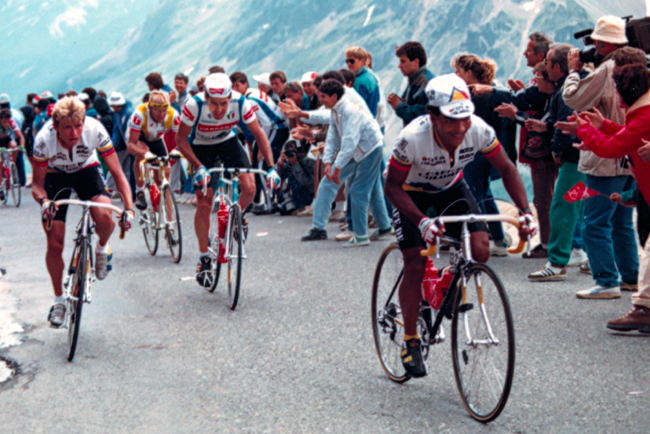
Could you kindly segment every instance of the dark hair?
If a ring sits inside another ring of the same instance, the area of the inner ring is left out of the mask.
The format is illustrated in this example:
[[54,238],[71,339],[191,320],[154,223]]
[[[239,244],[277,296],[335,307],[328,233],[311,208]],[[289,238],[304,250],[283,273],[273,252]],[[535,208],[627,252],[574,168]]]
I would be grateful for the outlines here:
[[64,93],[58,93],[58,99],[60,100],[66,96],[66,94]]
[[229,77],[233,85],[237,83],[248,84],[248,82],[246,74],[238,71],[231,74]]
[[313,85],[318,89],[321,83],[322,85],[323,79],[322,75],[318,75],[313,81]]
[[90,101],[92,102],[97,94],[97,92],[94,88],[90,87],[87,87],[82,90],[82,93],[84,93],[88,95]]
[[343,96],[344,92],[344,85],[338,81],[333,79],[323,80],[323,83],[319,86],[319,90],[323,93],[327,94],[329,96],[336,94],[338,101]]
[[549,36],[542,32],[533,32],[528,36],[530,41],[534,41],[535,43],[533,50],[534,54],[544,53],[544,57],[548,53],[550,45],[554,42]]
[[303,90],[301,86],[297,81],[293,81],[293,82],[286,83],[284,87],[284,93],[286,94],[287,91],[290,91],[292,93],[297,93],[304,94]]
[[164,82],[162,78],[161,74],[160,74],[156,72],[151,72],[145,77],[145,81],[150,85],[156,90],[161,90],[164,86]]
[[144,103],[148,103],[149,99],[150,93],[146,93],[143,95],[142,102]]
[[66,95],[64,96],[78,96],[78,93],[74,90],[70,90],[64,94]]
[[559,65],[561,70],[565,75],[569,73],[568,62],[568,54],[572,47],[572,46],[568,44],[555,43],[550,46],[549,50],[553,50],[553,54],[550,59],[551,66]]
[[27,101],[30,103],[32,103],[33,98],[38,95],[35,93],[28,93],[26,97]]
[[0,119],[9,119],[12,117],[12,113],[10,109],[8,108],[4,108],[0,109]]
[[107,99],[107,94],[102,90],[98,90],[97,92],[97,96],[98,95],[104,98],[105,99]]
[[631,64],[618,68],[614,73],[613,77],[616,84],[616,88],[622,99],[625,104],[630,107],[643,95],[650,89],[650,72],[645,65]]
[[427,62],[427,58],[425,50],[421,43],[412,41],[410,41],[397,48],[396,52],[396,56],[399,57],[404,55],[411,61],[419,58],[419,66],[421,67],[425,66]]
[[284,72],[278,70],[271,73],[269,77],[269,82],[274,79],[279,79],[284,85],[287,81],[287,79],[285,74],[284,73]]
[[625,65],[634,64],[638,64],[647,65],[647,60],[646,55],[644,51],[640,49],[631,47],[624,47],[620,48],[613,52],[612,59],[615,61],[616,67],[621,67]]
[[324,80],[328,80],[332,79],[338,81],[340,84],[345,85],[346,83],[344,76],[342,75],[340,71],[336,70],[330,70],[332,71],[328,71],[322,75],[322,79]]
[[189,77],[183,73],[179,73],[175,75],[175,80],[181,80],[185,82],[187,85],[189,82]]
[[432,115],[437,117],[441,115],[440,108],[432,105],[427,104],[426,106],[426,110]]
[[345,82],[346,86],[348,84],[353,85],[356,77],[354,73],[348,69],[342,69],[338,71],[343,75]]
[[220,73],[225,73],[225,69],[223,67],[216,65],[215,65],[209,68],[209,74]]

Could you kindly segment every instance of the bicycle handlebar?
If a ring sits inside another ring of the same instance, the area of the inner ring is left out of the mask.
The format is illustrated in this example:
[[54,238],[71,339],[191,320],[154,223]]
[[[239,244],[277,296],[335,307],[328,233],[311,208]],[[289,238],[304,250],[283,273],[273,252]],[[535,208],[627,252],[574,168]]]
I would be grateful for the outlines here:
[[237,175],[247,173],[258,173],[263,175],[267,175],[267,171],[261,169],[247,168],[225,168],[219,167],[217,168],[213,168],[206,170],[210,173],[234,173]]
[[118,207],[111,204],[100,203],[91,201],[85,201],[74,199],[60,199],[53,201],[46,201],[49,203],[50,211],[46,226],[47,230],[51,229],[52,222],[54,214],[54,207],[62,205],[71,205],[108,209],[116,213],[120,214],[121,224],[119,239],[124,239],[125,233],[126,211]]
[[13,148],[1,147],[0,149],[0,153],[8,152],[12,152],[25,151],[25,148],[20,146]]
[[[480,215],[474,214],[469,214],[462,216],[444,216],[435,218],[434,220],[436,224],[441,223],[456,223],[491,222],[500,221],[514,225],[518,229],[519,225],[518,219],[509,215],[501,214]],[[509,248],[508,252],[512,254],[517,254],[522,252],[525,248],[527,240],[519,240],[519,244],[515,247]],[[428,249],[421,251],[421,256],[433,256],[437,249],[437,244],[433,245],[430,245]]]

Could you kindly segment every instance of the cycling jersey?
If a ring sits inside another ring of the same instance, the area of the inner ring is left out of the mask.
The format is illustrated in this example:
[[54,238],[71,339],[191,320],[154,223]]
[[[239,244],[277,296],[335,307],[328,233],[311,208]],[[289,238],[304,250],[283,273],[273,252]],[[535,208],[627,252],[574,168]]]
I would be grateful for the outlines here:
[[139,137],[141,132],[148,141],[152,141],[163,136],[167,131],[171,130],[176,133],[180,124],[180,117],[173,107],[169,106],[163,123],[157,123],[151,116],[148,104],[144,103],[136,108],[129,122],[129,134],[137,134]]
[[208,108],[203,94],[196,95],[188,100],[183,108],[181,116],[181,121],[192,129],[187,141],[192,145],[214,145],[222,143],[235,136],[234,128],[239,124],[243,127],[242,130],[247,129],[246,125],[257,119],[252,106],[245,97],[237,92],[232,91],[230,103],[226,113],[221,119],[217,120],[213,117]]
[[434,129],[429,114],[417,118],[407,125],[399,135],[389,164],[396,170],[408,172],[408,176],[403,188],[408,191],[421,191],[431,193],[446,190],[463,178],[463,167],[473,160],[476,153],[481,151],[488,159],[496,155],[500,148],[500,144],[496,137],[495,131],[480,118],[471,114],[471,126],[466,133],[464,140],[456,150],[453,157],[442,147],[437,138],[434,139]]
[[4,139],[5,138],[10,136],[12,132],[17,130],[20,131],[20,129],[18,125],[14,119],[12,118],[10,121],[9,125],[7,128],[3,127],[0,123],[0,138]]
[[65,149],[58,140],[56,132],[51,121],[46,123],[35,139],[34,152],[33,151],[34,163],[37,167],[47,167],[49,172],[73,173],[89,167],[100,165],[95,150],[99,151],[104,158],[115,152],[111,140],[102,124],[94,118],[86,117],[83,130],[79,142],[70,150]]
[[268,138],[272,130],[284,129],[288,128],[285,122],[283,113],[272,99],[271,99],[264,93],[259,91],[255,92],[249,91],[246,95],[248,101],[252,106],[260,125]]

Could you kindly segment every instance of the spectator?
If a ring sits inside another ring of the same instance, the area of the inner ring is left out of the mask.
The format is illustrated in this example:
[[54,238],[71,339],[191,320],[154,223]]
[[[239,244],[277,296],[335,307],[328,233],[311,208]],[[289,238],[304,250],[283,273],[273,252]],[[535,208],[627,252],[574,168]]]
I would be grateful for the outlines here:
[[[271,98],[273,97],[273,90],[271,86],[270,79],[270,73],[265,72],[258,75],[254,75],[252,79],[256,80],[259,91],[265,93]],[[275,99],[274,97],[274,101],[277,102]]]
[[86,116],[92,117],[94,118],[98,118],[98,114],[96,110],[93,106],[95,97],[96,97],[97,93],[95,89],[91,87],[87,87],[82,90],[82,95],[84,94],[89,98],[85,99],[82,97],[80,98],[86,106]]
[[269,81],[273,91],[273,94],[270,95],[276,103],[287,100],[284,94],[284,88],[287,81],[286,75],[281,71],[275,71],[269,75]]
[[296,215],[301,212],[305,211],[306,207],[312,204],[314,193],[314,175],[315,159],[303,153],[299,153],[296,145],[292,140],[286,143],[277,164],[277,169],[280,176],[288,182],[293,203],[296,209],[292,214]]
[[182,73],[178,73],[175,77],[174,86],[178,95],[176,102],[172,106],[180,113],[185,103],[189,97],[188,92],[188,86],[189,80],[188,76]]
[[291,100],[296,106],[302,110],[309,110],[309,100],[308,96],[304,93],[302,88],[297,81],[295,81],[285,84],[283,91],[284,95],[287,100]]
[[[132,168],[134,161],[133,155],[129,154],[127,150],[127,130],[129,120],[133,112],[134,108],[131,102],[126,100],[122,94],[118,92],[112,92],[108,101],[115,115],[114,124],[112,134],[112,141],[123,172],[130,185],[132,193],[136,191],[135,186],[135,179]],[[107,188],[116,192],[116,187],[115,182],[110,174],[107,177]]]
[[[35,116],[32,100],[36,94],[30,92],[27,96],[25,105],[20,108],[24,118],[24,120],[21,131],[23,134],[25,141],[25,151],[29,162],[33,167],[33,145],[34,141],[33,128],[33,124]],[[26,186],[31,188],[31,182],[26,181]]]
[[319,102],[316,93],[316,88],[313,83],[318,74],[315,72],[306,72],[302,77],[300,83],[302,87],[304,92],[309,99],[309,105],[308,110],[315,110],[319,107]]
[[373,117],[376,117],[380,94],[379,86],[376,77],[368,69],[366,65],[367,57],[367,51],[360,47],[352,46],[347,49],[345,53],[348,69],[355,74],[354,88],[365,101]]
[[408,125],[412,120],[419,116],[427,113],[426,109],[427,99],[425,92],[426,84],[435,76],[426,68],[427,58],[426,53],[423,46],[418,42],[408,42],[397,48],[396,55],[399,59],[399,68],[403,75],[408,78],[408,85],[401,97],[393,93],[389,94],[387,101],[390,106],[395,110],[397,116],[402,119],[404,126]]
[[222,73],[226,74],[225,73],[225,69],[222,67],[218,65],[215,65],[209,68],[209,74]]
[[[632,219],[634,210],[610,201],[607,197],[599,196],[586,201],[584,205],[584,242],[589,258],[589,265],[596,285],[585,290],[578,291],[578,297],[588,299],[592,298],[615,297],[622,290],[637,290],[638,258],[637,246]],[[568,67],[569,71],[563,91],[563,96],[567,105],[576,111],[585,111],[597,108],[605,118],[621,125],[625,123],[625,111],[619,104],[614,80],[612,74],[616,63],[612,57],[616,51],[628,44],[625,32],[625,23],[622,19],[611,16],[604,16],[599,19],[591,35],[598,54],[604,57],[604,61],[592,72],[582,79],[578,73],[583,66],[579,58],[579,49],[571,50],[568,57]],[[586,186],[607,195],[633,189],[635,184],[630,172],[621,159],[602,158],[587,150],[581,150],[579,170],[586,175]]]

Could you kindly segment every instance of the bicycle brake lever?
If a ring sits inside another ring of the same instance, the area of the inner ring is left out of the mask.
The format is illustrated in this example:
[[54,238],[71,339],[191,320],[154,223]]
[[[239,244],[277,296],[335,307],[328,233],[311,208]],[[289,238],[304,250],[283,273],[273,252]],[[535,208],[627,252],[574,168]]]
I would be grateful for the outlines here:
[[120,219],[121,226],[120,224],[120,230],[119,239],[123,239],[125,238],[126,226],[127,216],[126,211],[124,211],[121,216]]

